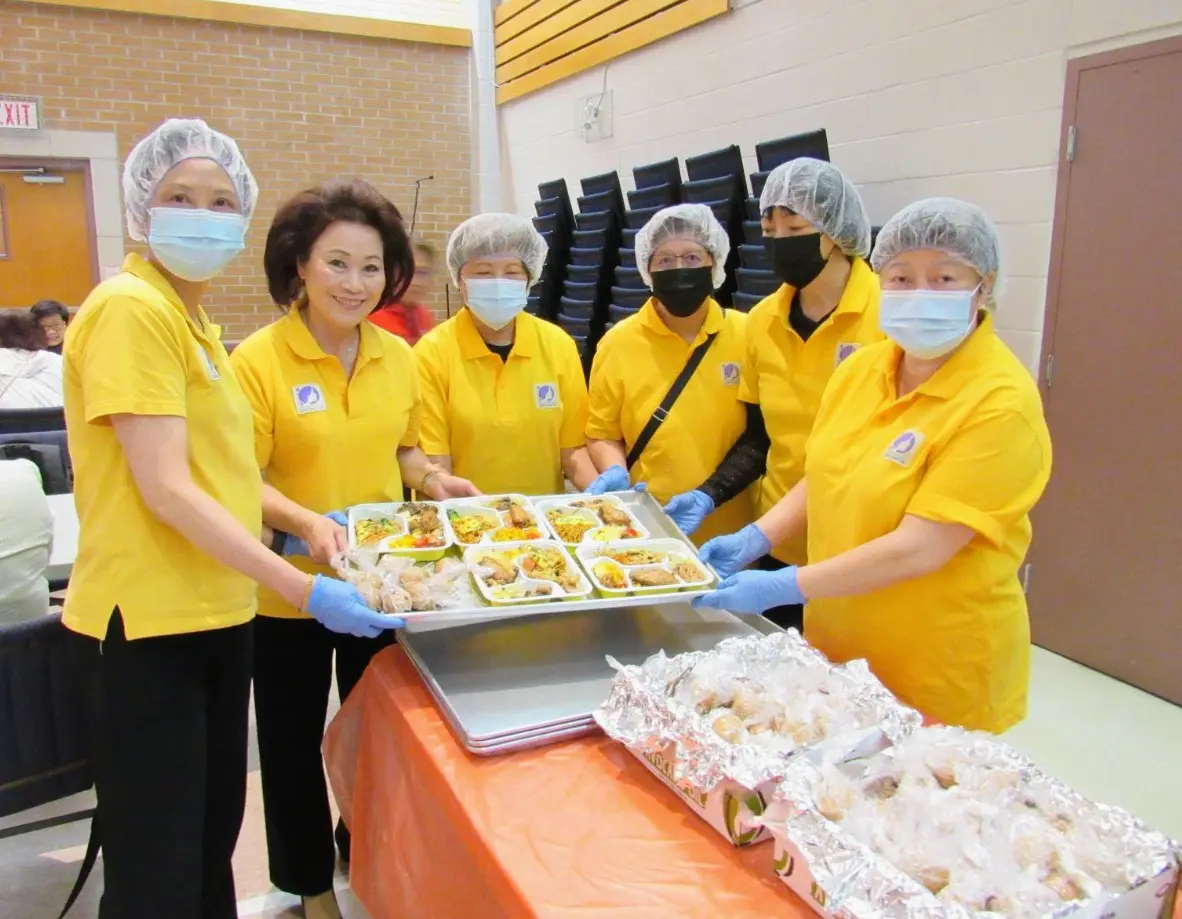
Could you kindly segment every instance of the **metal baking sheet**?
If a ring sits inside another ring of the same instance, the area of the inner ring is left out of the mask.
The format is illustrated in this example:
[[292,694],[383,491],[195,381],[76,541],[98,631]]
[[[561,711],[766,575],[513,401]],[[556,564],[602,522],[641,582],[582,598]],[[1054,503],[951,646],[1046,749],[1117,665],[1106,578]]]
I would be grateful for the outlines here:
[[592,611],[565,612],[541,618],[516,619],[404,634],[401,639],[458,737],[469,749],[537,731],[558,730],[584,720],[607,697],[614,673],[605,660],[608,654],[625,663],[640,663],[663,648],[669,655],[696,650],[707,650],[726,637],[776,630],[775,626],[760,617],[736,617],[727,612],[694,609],[689,604],[670,602],[667,596],[663,604],[621,606],[617,600],[614,615],[604,616]]
[[480,756],[493,756],[530,749],[534,749],[560,742],[575,739],[586,736],[599,730],[598,726],[593,721],[592,723],[563,731],[515,738],[496,745],[484,746],[466,746],[470,753]]
[[[448,627],[479,622],[535,616],[667,604],[672,601],[682,603],[709,590],[687,590],[672,594],[662,594],[608,598],[593,596],[587,599],[528,603],[512,605],[451,610],[415,612],[402,614],[408,623],[407,632],[416,632],[441,626]],[[659,502],[646,492],[625,491],[609,493],[623,502],[651,534],[651,538],[667,538],[679,540],[697,557],[697,549],[664,512]],[[573,500],[583,496],[574,494],[565,496]]]

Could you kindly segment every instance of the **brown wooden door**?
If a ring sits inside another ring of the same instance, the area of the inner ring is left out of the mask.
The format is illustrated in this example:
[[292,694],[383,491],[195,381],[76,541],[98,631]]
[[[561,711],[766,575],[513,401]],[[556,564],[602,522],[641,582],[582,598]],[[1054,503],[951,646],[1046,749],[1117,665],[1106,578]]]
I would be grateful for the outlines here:
[[50,175],[64,179],[60,184],[29,183],[22,174],[0,172],[0,307],[27,307],[41,299],[56,299],[71,307],[78,306],[97,282],[93,267],[93,234],[85,172],[75,170],[57,170],[45,163]]
[[[1182,116],[1182,40],[1171,40],[1074,61],[1069,67],[1062,166],[1060,171],[1044,346],[1043,383],[1054,453],[1054,470],[1049,488],[1034,516],[1035,535],[1029,585],[1034,643],[1178,703],[1182,703]],[[1074,125],[1074,160],[1068,163],[1069,125]]]

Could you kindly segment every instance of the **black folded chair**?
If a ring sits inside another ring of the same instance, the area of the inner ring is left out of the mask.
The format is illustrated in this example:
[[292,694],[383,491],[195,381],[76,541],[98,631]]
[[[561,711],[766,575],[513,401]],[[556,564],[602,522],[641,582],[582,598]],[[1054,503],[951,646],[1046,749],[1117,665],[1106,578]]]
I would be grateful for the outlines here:
[[740,262],[743,268],[763,270],[771,270],[771,266],[768,262],[765,248],[762,243],[758,245],[744,244],[739,247]]
[[0,459],[26,458],[36,465],[41,475],[43,488],[46,494],[70,494],[73,490],[73,468],[68,446],[66,430],[49,430],[18,433],[0,433]]
[[639,229],[631,228],[626,228],[621,231],[622,248],[630,248],[634,249],[635,239]]
[[665,184],[678,188],[682,181],[680,165],[677,158],[662,161],[633,168],[633,173],[635,185],[637,189],[659,186]]
[[589,338],[592,321],[589,319],[584,319],[570,316],[560,313],[557,318],[558,325],[573,337],[586,339]]
[[770,174],[770,170],[753,173],[750,176],[752,196],[757,200],[762,193],[763,189]]
[[730,199],[735,196],[737,190],[734,176],[729,175],[685,182],[682,186],[682,197],[688,203],[707,203]]
[[541,302],[540,298],[536,295],[532,295],[527,298],[526,311],[528,313],[535,316],[540,316]]
[[641,276],[638,268],[626,266],[620,266],[615,268],[614,274],[616,287],[634,290],[647,291],[647,286]]
[[601,276],[601,271],[598,266],[584,265],[572,265],[566,268],[566,280],[581,283],[598,283]]
[[573,299],[564,295],[559,302],[559,315],[581,320],[590,320],[594,318],[595,308],[596,303]]
[[611,303],[617,306],[637,310],[645,304],[651,295],[650,291],[646,289],[625,288],[614,286],[611,289]]
[[651,207],[629,211],[626,216],[626,226],[630,229],[638,230],[644,227],[655,214],[659,212],[662,208],[658,207]]
[[734,220],[737,212],[736,204],[734,199],[728,199],[705,202],[701,202],[711,209],[720,223],[729,230],[732,220]]
[[642,209],[652,207],[664,208],[679,203],[677,187],[667,183],[626,192],[630,209]]
[[621,248],[619,251],[619,261],[621,265],[632,266],[636,266],[636,253],[635,249],[625,248]]
[[560,216],[565,217],[566,213],[560,198],[551,198],[549,199],[535,201],[535,211],[538,217],[555,216]]
[[580,185],[584,196],[588,196],[619,191],[622,186],[617,172],[611,171],[605,173],[580,179]]
[[587,249],[602,249],[606,246],[608,234],[605,228],[597,229],[582,229],[575,231],[572,235],[572,248]]
[[594,247],[581,247],[576,244],[570,250],[570,265],[575,266],[591,266],[602,267],[604,259],[604,249],[602,245]]
[[563,286],[563,297],[590,304],[595,304],[600,287],[598,280],[589,283],[567,280]]
[[559,218],[555,215],[550,215],[546,216],[534,216],[533,221],[534,226],[541,234],[551,233],[557,230],[559,222]]
[[[880,232],[882,228],[881,226],[871,226],[871,244],[870,253],[872,255]],[[867,258],[869,260],[869,254]]]
[[743,167],[741,151],[737,145],[731,146],[692,157],[686,158],[686,173],[691,181],[721,177],[737,177],[742,181]]
[[758,270],[741,268],[736,271],[739,292],[765,297],[776,291],[782,285],[780,280],[771,270]]
[[746,199],[745,208],[745,220],[759,221],[763,215],[760,207],[760,198],[756,197],[750,197]]
[[742,312],[748,312],[765,298],[758,295],[749,294],[738,291],[733,294],[733,307]]
[[50,408],[0,409],[0,434],[17,433],[27,433],[56,430],[64,431],[66,427],[64,415],[64,408],[59,406]]
[[624,213],[623,200],[618,190],[589,195],[579,196],[577,200],[580,213],[592,213],[604,211],[609,211],[618,215]]
[[826,130],[822,128],[814,131],[801,133],[758,143],[755,149],[758,166],[761,171],[769,171],[784,163],[800,157],[809,157],[826,161],[830,159]]
[[752,245],[763,245],[763,239],[762,226],[760,221],[747,220],[743,222],[743,235],[745,244]]
[[615,211],[598,211],[597,212],[579,213],[575,218],[577,230],[573,236],[577,236],[578,232],[601,230],[605,231],[614,230],[619,226],[619,219]]

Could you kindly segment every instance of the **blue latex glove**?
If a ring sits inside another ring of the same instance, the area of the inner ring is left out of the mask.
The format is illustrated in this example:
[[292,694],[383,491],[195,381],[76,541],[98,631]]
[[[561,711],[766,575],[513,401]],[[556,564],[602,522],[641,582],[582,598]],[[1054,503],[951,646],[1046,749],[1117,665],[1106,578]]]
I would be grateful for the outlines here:
[[701,548],[700,559],[710,565],[721,578],[727,578],[741,570],[770,551],[771,547],[765,535],[755,524],[749,524],[736,533],[711,539]]
[[[309,556],[309,549],[305,541],[294,534],[286,533],[282,556]],[[341,526],[347,526],[347,517],[344,512],[334,511],[324,515],[324,516]]]
[[602,473],[586,488],[585,493],[592,495],[601,495],[606,492],[623,491],[630,487],[630,477],[628,472],[623,466],[613,465]]
[[385,630],[403,628],[406,624],[404,619],[378,613],[369,608],[356,588],[342,581],[317,574],[305,610],[330,631],[368,638],[376,637]]
[[713,500],[706,494],[698,489],[673,497],[663,508],[666,514],[670,516],[681,531],[687,536],[692,534],[715,508]]
[[807,601],[797,586],[797,566],[790,566],[773,572],[759,571],[743,571],[726,578],[715,591],[695,599],[692,606],[724,610],[737,614],[759,614],[771,608],[782,605],[803,604]]

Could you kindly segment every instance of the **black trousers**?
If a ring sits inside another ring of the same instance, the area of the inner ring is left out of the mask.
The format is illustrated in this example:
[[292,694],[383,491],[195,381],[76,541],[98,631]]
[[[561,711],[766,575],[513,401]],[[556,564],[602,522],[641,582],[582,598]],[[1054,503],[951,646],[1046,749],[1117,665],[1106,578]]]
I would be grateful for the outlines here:
[[[321,750],[334,660],[339,694],[343,702],[357,683],[373,655],[395,641],[392,631],[374,640],[336,634],[312,620],[258,616],[255,621],[254,694],[271,881],[277,888],[301,896],[314,896],[332,889],[335,861],[333,828]],[[349,833],[339,821],[334,835],[344,861],[349,859]]]
[[79,635],[76,646],[79,672],[87,698],[92,762],[98,800],[96,825],[103,852],[104,889],[99,910],[99,919],[236,919],[237,904],[231,861],[243,819],[246,790],[247,744],[253,625],[127,641],[121,616],[116,609],[103,642]]
[[[803,605],[794,604],[773,607],[763,613],[764,617],[782,628],[796,628],[803,636]],[[770,555],[764,555],[756,564],[757,569],[765,571],[777,571],[789,566]]]

